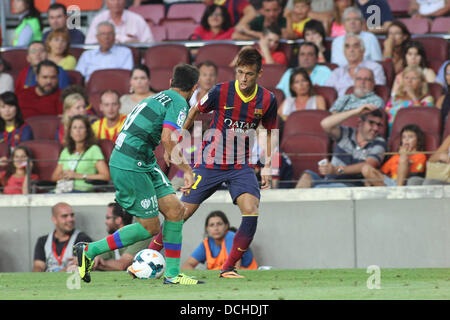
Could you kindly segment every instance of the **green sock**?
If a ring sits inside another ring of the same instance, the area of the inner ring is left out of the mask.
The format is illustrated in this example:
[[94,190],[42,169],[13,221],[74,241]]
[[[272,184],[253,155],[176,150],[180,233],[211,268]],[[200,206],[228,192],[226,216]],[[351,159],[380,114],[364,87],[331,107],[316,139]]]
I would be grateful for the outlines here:
[[105,252],[112,251],[116,249],[128,246],[135,243],[152,237],[152,235],[139,223],[132,223],[134,224],[127,225],[116,231],[112,234],[101,240],[95,242],[89,243],[85,249],[85,253],[88,258],[92,259],[96,256]]
[[165,220],[163,227],[163,242],[165,251],[166,265],[165,275],[167,278],[176,277],[180,272],[180,258],[182,242],[182,236],[183,220],[177,222],[173,222]]

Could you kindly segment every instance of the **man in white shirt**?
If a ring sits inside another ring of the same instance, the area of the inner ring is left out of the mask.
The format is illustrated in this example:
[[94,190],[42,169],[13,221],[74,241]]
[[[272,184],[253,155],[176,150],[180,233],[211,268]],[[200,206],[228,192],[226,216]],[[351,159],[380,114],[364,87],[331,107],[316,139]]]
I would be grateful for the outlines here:
[[133,67],[133,56],[130,48],[123,46],[114,44],[115,35],[114,26],[110,22],[104,21],[97,26],[97,39],[100,46],[98,49],[92,49],[83,52],[77,64],[76,69],[78,71],[84,76],[86,82],[88,81],[92,73],[97,70],[108,69],[114,68],[131,70]]
[[108,21],[114,25],[116,34],[115,41],[117,43],[131,43],[129,42],[146,43],[153,42],[154,40],[152,33],[149,26],[143,17],[140,15],[125,9],[126,1],[124,0],[104,0],[108,9],[101,12],[96,16],[95,16],[90,25],[85,41],[86,44],[92,44],[97,42],[96,31],[98,24],[104,21]]
[[445,16],[449,14],[450,10],[450,0],[410,0],[408,12],[411,17],[416,18],[432,17]]
[[[364,43],[365,51],[364,56],[364,60],[379,61],[383,61],[382,52],[377,37],[371,32],[362,31],[364,20],[364,18],[360,10],[354,7],[348,7],[343,14],[343,24],[347,33],[353,33],[360,36]],[[332,41],[331,56],[331,62],[339,65],[340,66],[344,66],[348,64],[348,62],[344,54],[344,36],[339,36]]]

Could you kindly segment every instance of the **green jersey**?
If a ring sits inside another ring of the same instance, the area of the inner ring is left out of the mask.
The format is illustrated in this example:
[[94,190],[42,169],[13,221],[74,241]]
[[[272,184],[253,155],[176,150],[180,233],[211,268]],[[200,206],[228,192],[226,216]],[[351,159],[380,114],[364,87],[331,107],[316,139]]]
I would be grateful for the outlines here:
[[167,128],[174,130],[180,129],[183,125],[187,117],[189,107],[186,99],[175,91],[168,89],[145,99],[141,103],[137,105],[127,117],[117,138],[115,143],[115,147],[111,155],[109,165],[121,169],[139,172],[147,172],[153,168],[156,164],[156,159],[153,150],[160,144],[162,129]]

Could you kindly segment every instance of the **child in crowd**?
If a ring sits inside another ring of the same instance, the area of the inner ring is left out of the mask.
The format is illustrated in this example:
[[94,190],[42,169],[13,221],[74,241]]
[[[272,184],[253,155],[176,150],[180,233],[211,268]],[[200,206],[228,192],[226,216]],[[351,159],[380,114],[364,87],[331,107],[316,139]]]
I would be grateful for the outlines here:
[[297,39],[303,37],[303,31],[306,23],[311,20],[308,15],[311,10],[311,0],[294,0],[293,10],[286,15],[288,35],[289,39]]
[[[1,173],[0,176],[1,183],[4,188],[3,193],[6,194],[28,194],[28,186],[27,173],[31,171],[30,180],[38,180],[38,175],[33,173],[33,163],[27,160],[32,158],[31,151],[27,147],[23,146],[17,146],[14,150],[11,156],[10,160],[6,166],[6,170]],[[27,162],[30,165],[27,168]]]

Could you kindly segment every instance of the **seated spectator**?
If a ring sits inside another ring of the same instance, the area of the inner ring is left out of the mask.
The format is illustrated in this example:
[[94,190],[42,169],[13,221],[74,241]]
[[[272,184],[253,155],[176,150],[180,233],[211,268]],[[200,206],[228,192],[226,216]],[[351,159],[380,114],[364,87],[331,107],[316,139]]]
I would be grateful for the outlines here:
[[80,57],[75,70],[79,71],[84,77],[86,83],[94,71],[98,70],[115,68],[120,69],[126,69],[131,70],[133,67],[133,56],[131,50],[127,47],[114,44],[115,35],[114,26],[110,22],[104,21],[97,25],[97,39],[100,46],[98,49],[85,50]]
[[105,0],[105,4],[107,9],[102,11],[95,16],[89,26],[88,32],[85,41],[86,44],[90,44],[97,43],[98,39],[98,25],[106,21],[113,25],[115,32],[113,42],[120,43],[130,43],[134,42],[143,43],[149,43],[154,41],[152,33],[148,24],[141,15],[125,9],[125,0]]
[[126,115],[130,113],[136,105],[144,99],[155,94],[150,85],[150,69],[145,65],[141,64],[135,66],[131,72],[130,83],[130,94],[126,94],[121,96],[120,100],[121,106],[121,112]]
[[233,35],[233,40],[245,40],[260,39],[264,28],[269,26],[274,25],[278,26],[281,30],[282,34],[282,38],[287,39],[286,20],[281,14],[282,8],[278,0],[263,0],[262,5],[262,14],[256,17],[248,23],[239,27],[235,27],[236,31]]
[[192,95],[189,101],[190,107],[194,107],[208,92],[217,82],[217,75],[218,71],[217,67],[213,62],[209,61],[205,61],[198,64],[197,67],[199,71],[198,87],[197,88]]
[[[367,164],[375,168],[379,167],[383,161],[385,152],[387,148],[385,140],[378,135],[379,128],[382,124],[382,113],[376,106],[366,105],[362,105],[361,107],[340,113],[330,115],[321,121],[321,126],[325,131],[336,143],[333,152],[331,162],[326,159],[326,163],[320,163],[318,167],[319,174],[310,170],[306,170],[301,176],[297,184],[296,188],[305,188],[318,187],[318,188],[363,186],[361,170]],[[356,115],[360,117],[359,123],[357,128],[341,126],[341,123],[351,117]]]
[[[450,165],[450,134],[449,136],[444,137],[443,141],[437,150],[432,154],[428,160],[428,162],[432,163],[436,163],[447,164],[447,170]],[[408,179],[407,185],[446,185],[450,184],[450,182],[447,178],[447,181],[431,178],[421,177],[415,176]]]
[[4,187],[3,192],[5,194],[29,194],[29,188],[27,176],[30,173],[30,179],[35,181],[39,179],[38,175],[34,172],[33,161],[27,161],[33,159],[32,153],[27,147],[23,146],[19,146],[14,149],[6,167],[6,170],[0,173],[0,177],[1,185]]
[[349,7],[355,7],[354,0],[335,0],[334,3],[333,14],[332,19],[330,23],[328,23],[328,30],[327,34],[333,38],[346,35],[346,31],[343,22],[343,15],[345,10]]
[[[289,65],[284,51],[279,50],[279,46],[281,34],[280,29],[276,25],[272,25],[263,29],[262,37],[255,46],[258,51],[262,56],[262,64],[280,64],[285,66]],[[238,53],[230,64],[231,67],[234,67],[238,58],[239,54]],[[241,51],[253,47],[251,46],[242,46]]]
[[446,0],[410,0],[408,11],[409,15],[414,18],[421,18],[428,17],[432,18],[442,16],[446,16],[450,11],[450,1]]
[[84,180],[101,180],[108,181],[110,178],[109,170],[100,147],[96,144],[96,140],[90,124],[88,118],[82,115],[77,115],[70,119],[65,138],[65,146],[60,155],[57,166],[52,175],[52,181],[57,181],[63,179],[74,181],[72,192],[89,192],[94,190],[93,186]]
[[344,53],[348,64],[344,66],[334,69],[324,86],[330,86],[335,88],[339,97],[344,96],[348,88],[354,85],[354,79],[357,70],[361,68],[367,68],[372,70],[375,80],[375,84],[380,85],[386,85],[386,77],[383,68],[379,63],[372,61],[364,60],[364,53],[367,48],[364,47],[364,43],[360,37],[352,33],[347,33],[345,37]]
[[425,150],[425,137],[423,132],[418,125],[411,124],[403,127],[401,131],[401,139],[398,152],[383,164],[380,170],[378,170],[369,165],[365,165],[362,169],[362,173],[365,179],[365,186],[402,186],[406,184],[408,178],[414,176],[424,176],[427,158],[425,154],[419,152]]
[[[37,85],[36,76],[36,70],[39,63],[47,59],[47,54],[44,43],[38,42],[32,42],[28,47],[26,59],[30,66],[23,68],[19,74],[16,80],[15,85],[15,93],[17,94],[25,88],[31,87]],[[57,65],[58,71],[58,88],[63,89],[70,85],[70,80],[68,75],[66,71],[61,67]]]
[[226,7],[231,19],[232,26],[239,28],[242,26],[244,26],[251,21],[257,16],[257,12],[255,8],[251,5],[250,1],[246,0],[203,0],[208,5],[216,4],[217,5],[222,5]]
[[69,53],[70,43],[70,37],[68,31],[65,29],[58,29],[58,30],[51,31],[46,40],[45,43],[48,59],[54,62],[65,70],[74,70],[76,66],[77,62],[75,57]]
[[231,23],[231,19],[226,7],[214,4],[207,7],[202,17],[200,25],[195,29],[191,38],[193,40],[200,40],[204,41],[213,40],[231,40],[233,34],[235,30]]
[[[73,256],[72,246],[79,242],[92,242],[92,239],[85,233],[75,228],[75,216],[73,208],[67,203],[60,202],[52,207],[52,222],[55,228],[47,235],[39,237],[35,246],[33,268],[33,272],[76,272],[78,265],[77,258]],[[64,249],[69,248],[69,250]]]
[[64,139],[66,130],[68,125],[71,118],[76,115],[86,115],[86,105],[87,103],[84,97],[79,93],[74,92],[66,96],[63,101],[63,113],[62,117],[61,122],[58,127],[55,134],[56,141],[57,141],[62,145],[66,144]]
[[[213,211],[206,217],[205,224],[205,232],[207,236],[199,246],[194,251],[189,258],[185,261],[181,267],[181,269],[195,269],[199,263],[206,263],[207,270],[220,270],[230,253],[235,233],[231,230],[229,221],[226,215],[221,211]],[[241,260],[238,261],[235,267],[238,269],[257,269],[258,267],[252,252],[250,248],[244,254]]]
[[445,69],[450,60],[448,60],[444,62],[439,69],[435,81],[436,82],[440,84],[444,87],[445,92],[448,92],[449,90],[447,83],[446,85],[446,81],[445,77],[446,77],[445,73]]
[[302,68],[295,68],[292,73],[289,79],[291,96],[285,98],[278,110],[278,115],[284,122],[292,112],[299,110],[327,110],[325,99],[321,96],[315,94],[314,86],[313,85],[306,70]]
[[15,14],[19,14],[19,24],[14,31],[13,46],[28,46],[31,42],[36,41],[41,41],[42,37],[42,23],[40,13],[36,8],[33,0],[12,0],[13,9]]
[[311,20],[308,15],[311,10],[311,0],[293,0],[293,7],[292,11],[290,11],[285,15],[287,23],[286,22],[287,30],[287,39],[296,39],[303,38],[303,34],[304,28],[306,23]]
[[392,61],[394,68],[395,74],[400,73],[404,66],[404,53],[405,44],[410,41],[411,35],[407,27],[399,20],[394,20],[391,24],[387,29],[387,36],[384,41],[383,58],[384,61]]
[[[361,11],[364,17],[368,31],[377,34],[385,34],[387,29],[393,20],[393,15],[389,3],[385,0],[356,0],[356,4]],[[377,6],[377,13],[379,12],[377,19],[373,19],[374,12],[371,8],[373,6]]]
[[[445,95],[443,95],[437,100],[436,105],[441,111],[442,127],[444,128],[445,123],[447,122],[448,114],[450,110],[450,92],[447,91]],[[446,67],[445,65],[444,71],[446,82],[447,87],[450,86],[450,62],[447,62]]]
[[36,72],[37,84],[34,86],[21,90],[17,95],[19,103],[23,116],[24,120],[30,117],[40,115],[62,115],[62,104],[60,100],[61,91],[58,87],[58,74],[59,70],[57,66],[53,61],[45,60],[38,64]]
[[[421,68],[424,74],[425,79],[427,83],[432,83],[436,80],[436,75],[434,71],[426,66],[427,61],[425,49],[421,43],[417,41],[410,41],[405,44],[403,58],[404,63],[403,68],[410,66],[416,66]],[[399,72],[394,81],[392,89],[394,96],[398,90],[404,72]]]
[[[304,42],[300,45],[297,58],[299,67],[303,68],[307,71],[313,85],[323,86],[329,78],[333,72],[327,66],[318,64],[318,58],[319,50],[315,44],[310,42]],[[282,90],[286,98],[287,97],[291,96],[289,81],[293,70],[293,68],[289,68],[282,76],[276,88]]]
[[[325,25],[330,21],[333,15],[333,10],[334,0],[312,0],[311,3],[311,9],[308,14],[308,18],[317,20],[321,22]],[[293,10],[294,2],[293,0],[289,0],[285,1],[282,1],[286,3],[284,11],[284,15],[288,14],[288,12]]]
[[[136,242],[135,244],[125,247],[120,248],[116,250],[106,252],[96,257],[94,261],[93,270],[110,271],[121,271],[126,270],[127,267],[131,265],[136,254],[143,249],[147,249],[151,241],[151,237],[149,239]],[[108,207],[105,219],[105,223],[107,228],[107,234],[112,235],[118,230],[132,223],[133,221],[133,216],[127,213],[121,206],[114,202],[108,204]]]
[[66,7],[60,3],[54,3],[49,6],[48,12],[47,10],[48,16],[48,21],[50,29],[43,34],[42,41],[45,42],[48,36],[51,32],[56,30],[63,29],[67,30],[69,34],[71,44],[84,44],[85,38],[84,34],[79,29],[74,27],[69,29],[67,25],[68,16]]
[[9,66],[7,62],[0,56],[0,94],[4,92],[10,91],[14,91],[14,82],[13,77],[9,74],[4,71],[9,71]]
[[422,70],[420,67],[414,66],[404,68],[402,79],[399,85],[396,93],[392,95],[385,107],[385,110],[388,116],[388,123],[389,131],[390,133],[397,113],[400,109],[404,108],[421,106],[422,107],[434,107],[434,97],[429,93],[429,89]]
[[374,91],[375,87],[375,82],[374,78],[373,71],[367,68],[360,68],[356,73],[355,77],[353,93],[344,95],[338,98],[333,104],[329,111],[333,113],[346,111],[356,109],[362,105],[367,104],[374,105],[379,108],[384,108],[385,103],[383,99],[377,95]]
[[11,151],[22,142],[28,141],[33,139],[33,133],[31,127],[24,122],[20,106],[19,105],[17,97],[14,93],[9,91],[10,92],[5,92],[0,95],[0,132],[3,133],[0,139],[0,143],[7,142]]
[[305,25],[303,34],[303,38],[305,42],[309,42],[313,43],[319,48],[318,60],[316,60],[320,63],[325,63],[330,61],[331,55],[331,51],[327,49],[325,41],[326,41],[326,35],[325,30],[322,23],[316,20],[309,20]]
[[[354,7],[349,7],[344,11],[343,18],[343,23],[347,34],[350,33],[358,35],[362,39],[365,48],[364,55],[364,60],[375,61],[382,61],[382,54],[378,38],[373,33],[369,32],[363,31],[364,18],[360,10]],[[340,36],[333,39],[331,51],[331,62],[339,65],[340,66],[344,66],[349,63],[345,55],[344,44],[345,46],[345,36]]]
[[110,140],[114,142],[118,135],[126,118],[126,115],[120,113],[121,104],[120,103],[120,94],[116,91],[109,89],[101,93],[100,102],[100,111],[105,116],[96,121],[92,125],[92,129],[94,134],[97,139],[106,139]]

